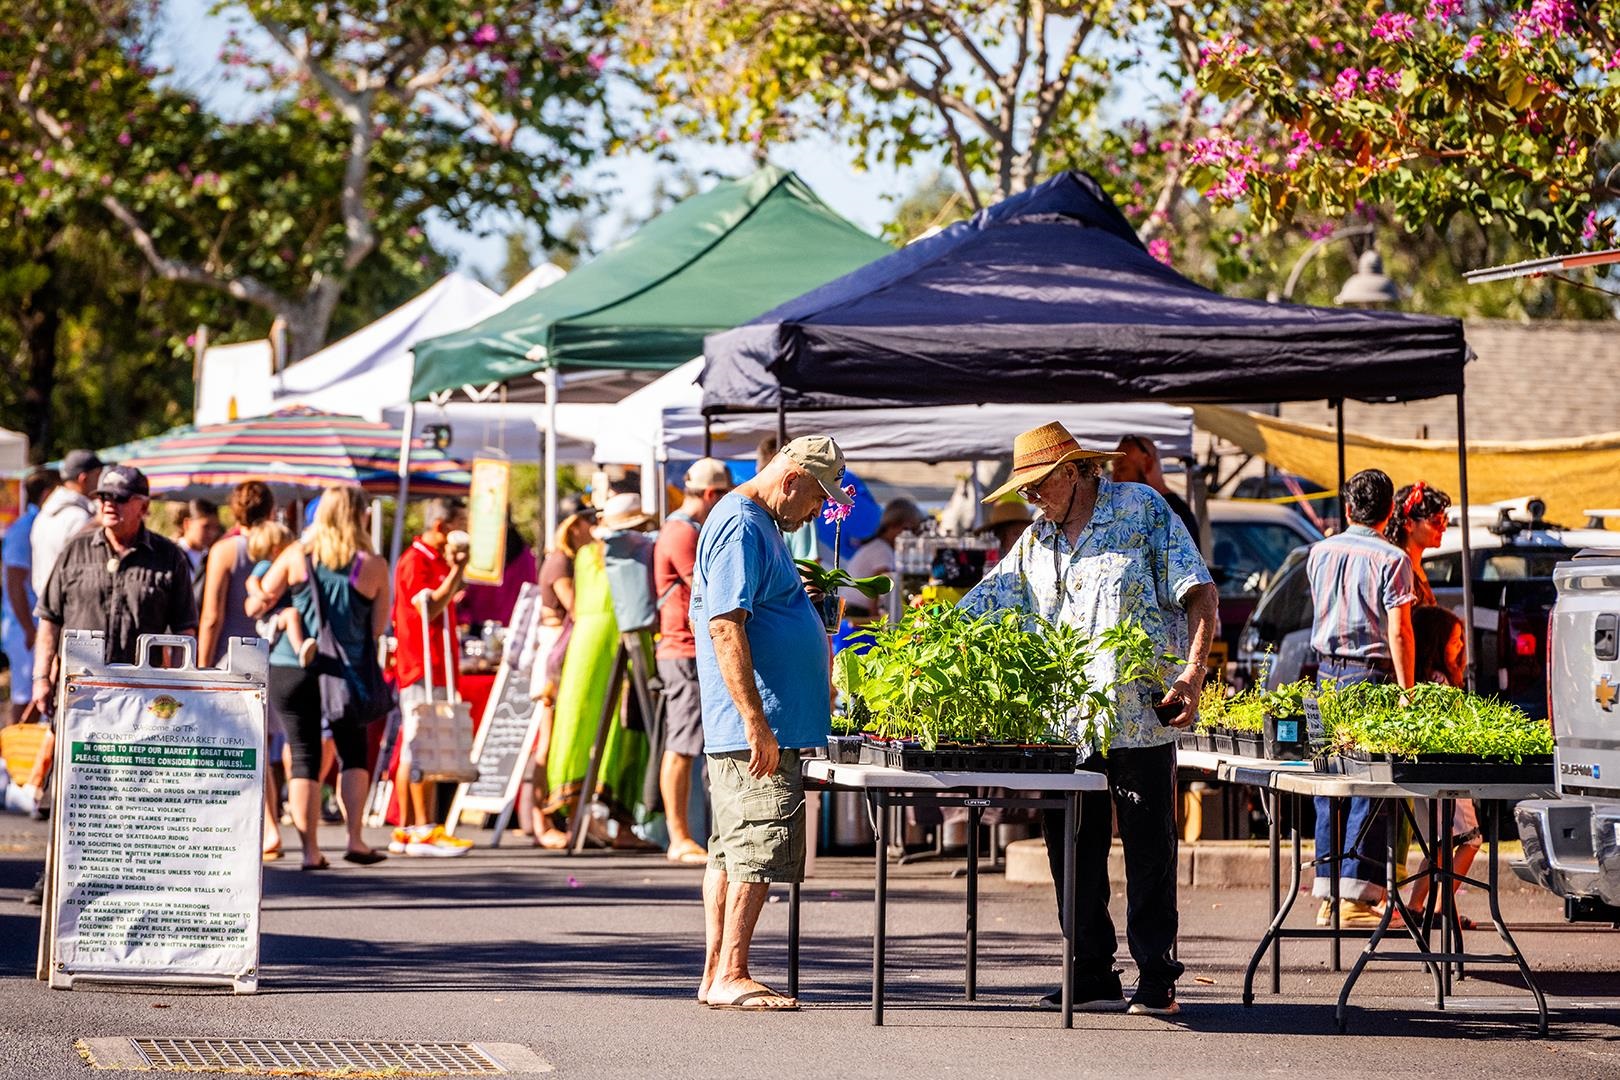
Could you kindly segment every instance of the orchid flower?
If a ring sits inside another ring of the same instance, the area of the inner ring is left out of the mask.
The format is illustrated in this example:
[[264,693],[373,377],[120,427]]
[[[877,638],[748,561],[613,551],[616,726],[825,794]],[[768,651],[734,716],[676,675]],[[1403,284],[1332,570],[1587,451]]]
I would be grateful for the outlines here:
[[[852,504],[848,506],[841,505],[832,499],[828,499],[825,504],[822,515],[824,523],[833,524],[840,524],[847,519],[853,508]],[[855,485],[845,485],[842,490],[852,501],[856,493]]]

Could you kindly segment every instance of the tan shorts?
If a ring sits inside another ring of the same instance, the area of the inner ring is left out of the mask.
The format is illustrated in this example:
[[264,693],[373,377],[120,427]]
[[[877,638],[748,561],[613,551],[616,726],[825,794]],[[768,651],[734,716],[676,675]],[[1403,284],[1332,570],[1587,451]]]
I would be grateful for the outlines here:
[[805,798],[799,750],[783,748],[776,772],[763,779],[755,779],[746,770],[750,752],[746,750],[707,755],[713,826],[709,847],[711,865],[725,872],[729,880],[756,883],[787,883],[803,881],[806,850]]

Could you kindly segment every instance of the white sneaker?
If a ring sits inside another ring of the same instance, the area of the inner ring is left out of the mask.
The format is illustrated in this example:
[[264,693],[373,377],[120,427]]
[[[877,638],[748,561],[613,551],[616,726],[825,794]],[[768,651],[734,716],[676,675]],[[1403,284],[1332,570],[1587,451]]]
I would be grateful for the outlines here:
[[469,853],[473,845],[471,841],[453,837],[444,832],[442,826],[435,825],[418,827],[412,830],[410,839],[405,844],[405,854],[409,856],[446,858],[463,856]]

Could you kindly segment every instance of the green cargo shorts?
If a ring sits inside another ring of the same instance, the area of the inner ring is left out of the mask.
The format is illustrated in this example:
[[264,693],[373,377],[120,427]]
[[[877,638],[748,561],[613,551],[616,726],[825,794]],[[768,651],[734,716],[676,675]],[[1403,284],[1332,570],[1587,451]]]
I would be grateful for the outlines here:
[[730,881],[758,883],[789,883],[803,881],[806,852],[805,798],[799,749],[783,749],[777,771],[763,779],[756,779],[748,773],[749,750],[707,754],[713,827],[709,844],[710,864],[725,873]]

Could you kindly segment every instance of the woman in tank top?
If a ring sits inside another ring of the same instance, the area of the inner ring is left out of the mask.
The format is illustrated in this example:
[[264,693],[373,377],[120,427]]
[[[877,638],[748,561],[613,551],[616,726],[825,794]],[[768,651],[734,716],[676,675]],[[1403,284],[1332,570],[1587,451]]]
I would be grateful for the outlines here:
[[[371,644],[386,631],[390,610],[390,582],[386,561],[369,553],[371,542],[365,526],[366,496],[358,486],[346,485],[328,489],[319,502],[311,530],[284,550],[261,581],[262,597],[250,602],[249,613],[256,618],[289,594],[309,633],[319,636],[323,614],[329,622],[336,644],[352,667],[377,662]],[[303,869],[318,870],[328,865],[319,848],[322,712],[318,668],[302,666],[285,634],[270,650],[269,700],[286,733],[292,758],[288,804],[303,845]],[[369,866],[387,857],[364,843],[360,827],[370,780],[366,767],[366,733],[364,727],[334,723],[331,732],[340,764],[339,801],[347,826],[346,862]]]
[[211,667],[224,655],[226,642],[232,637],[257,637],[254,620],[245,613],[246,583],[254,564],[247,551],[247,533],[255,526],[271,518],[275,508],[274,495],[262,481],[250,480],[238,484],[231,493],[229,505],[234,521],[233,529],[210,548],[205,572],[198,637],[198,664]]

